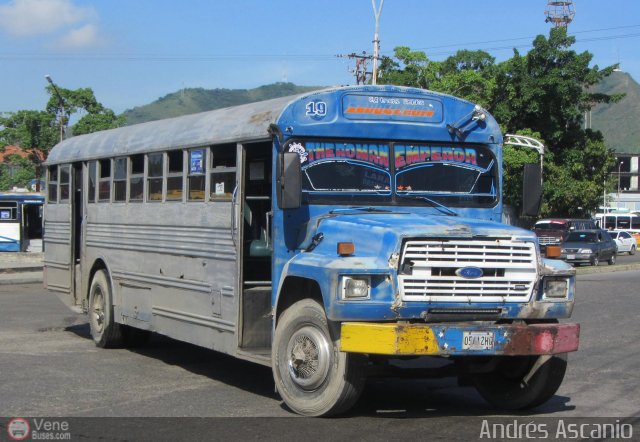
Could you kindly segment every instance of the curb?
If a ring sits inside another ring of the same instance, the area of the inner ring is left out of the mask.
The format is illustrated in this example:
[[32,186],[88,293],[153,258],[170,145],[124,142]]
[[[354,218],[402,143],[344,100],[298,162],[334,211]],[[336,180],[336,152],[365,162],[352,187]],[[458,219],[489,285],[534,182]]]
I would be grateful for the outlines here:
[[43,274],[42,270],[38,271],[28,272],[23,272],[22,274],[0,275],[0,285],[15,285],[26,284],[43,283]]
[[631,264],[624,264],[604,265],[602,264],[596,267],[593,266],[576,268],[576,274],[579,275],[598,273],[605,273],[625,271],[640,270],[640,263],[635,263]]

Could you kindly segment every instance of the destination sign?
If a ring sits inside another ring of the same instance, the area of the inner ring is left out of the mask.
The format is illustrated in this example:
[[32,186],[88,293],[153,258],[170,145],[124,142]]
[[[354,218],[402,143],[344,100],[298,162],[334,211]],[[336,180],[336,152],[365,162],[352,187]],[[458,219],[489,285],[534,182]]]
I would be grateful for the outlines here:
[[348,94],[343,97],[343,114],[345,118],[356,120],[390,120],[419,122],[440,123],[443,119],[442,103],[436,100],[424,98],[375,95],[364,95]]

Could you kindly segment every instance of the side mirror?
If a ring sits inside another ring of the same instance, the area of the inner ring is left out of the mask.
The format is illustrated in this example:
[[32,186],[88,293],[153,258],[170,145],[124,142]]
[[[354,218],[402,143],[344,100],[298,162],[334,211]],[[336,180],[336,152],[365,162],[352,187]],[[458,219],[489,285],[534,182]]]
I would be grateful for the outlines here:
[[525,164],[524,168],[523,179],[522,211],[522,215],[535,217],[539,216],[541,206],[543,189],[542,184],[542,172],[539,164]]
[[294,152],[281,152],[278,157],[277,194],[277,204],[280,209],[294,209],[301,207],[302,185],[302,178],[300,158],[298,154]]

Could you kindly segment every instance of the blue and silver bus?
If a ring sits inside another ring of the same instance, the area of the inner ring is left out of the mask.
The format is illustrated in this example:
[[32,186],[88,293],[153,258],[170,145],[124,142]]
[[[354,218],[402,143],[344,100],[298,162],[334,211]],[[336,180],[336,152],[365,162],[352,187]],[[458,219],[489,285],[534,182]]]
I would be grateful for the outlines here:
[[42,252],[42,237],[44,197],[40,194],[28,193],[5,193],[0,195],[0,252],[25,252],[29,251],[38,252]]
[[[558,321],[570,317],[574,303],[575,271],[564,262],[542,258],[533,232],[502,224],[502,135],[494,118],[481,107],[454,97],[419,89],[387,86],[358,86],[331,89],[68,138],[53,148],[47,161],[47,202],[45,212],[45,284],[75,310],[87,313],[92,337],[98,347],[135,345],[154,332],[272,367],[276,389],[290,410],[309,416],[332,415],[349,409],[359,397],[369,370],[386,368],[407,357],[438,358],[450,367],[437,372],[469,380],[489,403],[504,409],[532,408],[550,399],[560,386],[567,366],[567,353],[578,349],[579,324]],[[539,172],[529,193],[536,199]]]

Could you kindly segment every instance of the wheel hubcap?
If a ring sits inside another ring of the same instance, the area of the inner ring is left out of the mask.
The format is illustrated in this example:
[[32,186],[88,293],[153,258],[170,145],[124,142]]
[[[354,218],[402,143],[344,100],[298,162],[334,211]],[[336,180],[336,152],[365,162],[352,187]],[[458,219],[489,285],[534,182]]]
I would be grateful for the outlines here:
[[92,316],[94,328],[97,334],[101,334],[104,327],[105,314],[104,313],[104,296],[100,288],[98,286],[94,293],[93,299],[92,312]]
[[319,387],[323,383],[327,376],[330,364],[330,347],[329,343],[321,330],[313,326],[306,326],[294,333],[289,341],[287,348],[289,374],[293,382],[301,388],[305,390],[313,390]]

